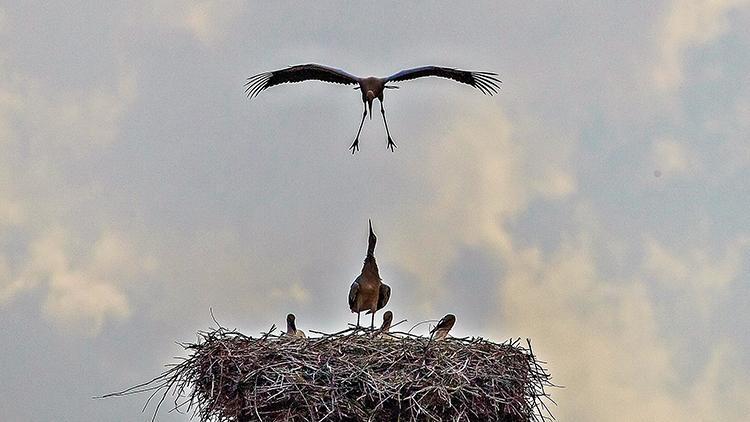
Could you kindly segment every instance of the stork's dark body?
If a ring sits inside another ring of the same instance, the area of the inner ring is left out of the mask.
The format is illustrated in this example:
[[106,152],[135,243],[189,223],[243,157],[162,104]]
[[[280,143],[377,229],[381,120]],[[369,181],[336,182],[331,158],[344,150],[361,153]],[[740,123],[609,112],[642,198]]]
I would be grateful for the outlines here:
[[371,120],[372,118],[372,103],[376,98],[380,101],[381,111],[387,134],[387,147],[394,151],[396,145],[393,141],[389,132],[383,104],[383,94],[386,87],[387,79],[372,77],[358,79],[364,105],[364,109],[362,119],[357,134],[353,143],[350,147],[352,154],[358,150],[359,136],[366,116],[369,108]]
[[350,287],[348,298],[348,302],[351,312],[358,314],[357,325],[359,327],[359,317],[361,312],[365,312],[372,315],[371,328],[374,328],[374,313],[386,306],[390,296],[390,287],[383,283],[380,278],[379,271],[374,255],[374,251],[377,239],[372,229],[372,225],[370,221],[369,230],[368,249],[361,273],[354,281]]
[[372,119],[372,104],[375,98],[379,100],[388,140],[387,147],[393,151],[396,147],[390,135],[383,106],[384,90],[388,88],[399,88],[387,84],[391,82],[405,81],[422,77],[433,76],[442,77],[473,86],[487,95],[492,95],[499,90],[499,81],[494,73],[465,71],[451,68],[434,66],[425,66],[401,71],[385,78],[371,77],[362,78],[350,74],[342,70],[316,64],[306,64],[293,66],[276,71],[259,74],[249,78],[245,84],[248,97],[254,97],[267,88],[284,83],[291,83],[309,80],[318,80],[333,83],[348,85],[359,85],[364,105],[364,109],[361,122],[356,137],[350,148],[353,154],[359,149],[359,137],[368,109]]
[[[362,95],[362,101],[371,105],[372,100],[376,98],[381,101],[383,101],[383,95],[385,88],[386,80],[381,78],[373,77],[367,77],[359,80],[359,84]],[[372,92],[372,98],[369,99],[368,92]]]

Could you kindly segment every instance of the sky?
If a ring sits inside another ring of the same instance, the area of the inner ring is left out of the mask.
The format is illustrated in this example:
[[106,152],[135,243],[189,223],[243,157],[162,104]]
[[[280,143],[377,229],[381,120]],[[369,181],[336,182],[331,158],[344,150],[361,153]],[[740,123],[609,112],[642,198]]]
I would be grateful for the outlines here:
[[[356,320],[345,305],[349,284],[359,273],[366,250],[368,218],[379,236],[376,254],[382,278],[393,290],[388,308],[410,324],[456,313],[455,334],[493,339],[529,338],[561,388],[552,391],[560,421],[739,421],[750,413],[750,160],[750,1],[712,0],[537,2],[267,2],[158,0],[121,2],[0,2],[0,331],[0,413],[6,421],[145,421],[144,396],[102,400],[91,398],[148,380],[183,353],[175,341],[194,341],[196,332],[212,326],[210,309],[222,325],[255,335],[295,312],[300,330],[335,331]],[[324,63],[361,76],[385,76],[406,68],[430,64],[499,73],[501,93],[491,98],[466,85],[436,78],[403,82],[384,97],[391,133],[399,148],[391,154],[379,113],[365,123],[357,155],[348,152],[361,118],[361,95],[350,87],[314,82],[275,87],[248,101],[241,86],[250,75],[302,63]],[[187,421],[188,416],[162,411],[160,421]]]

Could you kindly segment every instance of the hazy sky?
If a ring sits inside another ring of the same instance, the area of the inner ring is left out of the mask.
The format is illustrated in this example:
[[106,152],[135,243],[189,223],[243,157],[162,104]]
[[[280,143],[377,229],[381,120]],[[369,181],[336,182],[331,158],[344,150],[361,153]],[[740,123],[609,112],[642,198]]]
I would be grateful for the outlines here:
[[[90,398],[152,378],[182,350],[173,341],[189,341],[211,324],[209,307],[221,323],[253,335],[295,312],[301,329],[337,330],[354,321],[344,299],[366,253],[367,218],[372,218],[379,241],[376,254],[384,281],[394,289],[389,310],[413,323],[455,312],[457,335],[530,338],[562,389],[553,391],[560,421],[733,421],[750,415],[750,138],[750,1],[730,0],[531,2],[409,2],[260,3],[164,1],[116,2],[1,1],[0,10],[0,334],[0,414],[3,421],[138,421],[145,396],[99,401]],[[470,87],[435,78],[405,82],[385,95],[390,129],[399,150],[389,152],[380,113],[365,124],[357,156],[348,152],[361,116],[360,94],[349,87],[313,82],[272,88],[251,101],[242,94],[246,76],[308,61],[328,64],[358,75],[387,75],[407,67],[432,64],[498,72],[504,84],[500,95],[488,98]],[[161,421],[187,421],[187,416],[163,413]]]

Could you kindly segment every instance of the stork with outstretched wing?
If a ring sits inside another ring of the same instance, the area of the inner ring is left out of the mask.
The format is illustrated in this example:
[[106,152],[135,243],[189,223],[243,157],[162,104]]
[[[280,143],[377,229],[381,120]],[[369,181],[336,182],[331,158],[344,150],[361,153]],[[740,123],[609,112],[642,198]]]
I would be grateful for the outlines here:
[[281,84],[299,82],[307,80],[318,80],[326,82],[348,85],[357,85],[361,92],[364,109],[360,125],[354,141],[349,149],[354,153],[359,149],[359,137],[369,108],[370,116],[372,120],[372,104],[375,98],[379,99],[381,113],[383,117],[388,140],[387,147],[393,151],[397,147],[390,135],[383,106],[383,94],[385,89],[394,89],[399,88],[388,83],[410,80],[422,77],[433,76],[451,79],[455,81],[470,85],[478,89],[486,95],[492,95],[498,92],[501,81],[496,78],[497,74],[489,72],[481,72],[465,71],[446,67],[426,66],[403,70],[385,78],[371,77],[362,78],[350,74],[342,70],[316,64],[298,65],[275,71],[258,74],[247,79],[245,93],[251,98],[268,88]]

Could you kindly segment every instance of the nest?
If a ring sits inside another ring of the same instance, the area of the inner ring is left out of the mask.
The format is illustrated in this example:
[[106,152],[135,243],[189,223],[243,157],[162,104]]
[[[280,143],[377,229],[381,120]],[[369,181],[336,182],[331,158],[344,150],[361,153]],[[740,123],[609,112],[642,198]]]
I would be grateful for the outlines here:
[[544,388],[552,386],[549,374],[535,357],[528,339],[524,348],[519,339],[498,343],[479,338],[453,338],[439,342],[405,333],[396,333],[388,338],[373,335],[369,330],[356,329],[304,339],[275,335],[274,328],[257,339],[221,327],[200,333],[196,344],[182,344],[190,355],[149,382],[109,396],[151,392],[150,400],[160,397],[154,413],[154,419],[170,391],[174,397],[174,410],[185,412],[202,422],[215,421],[239,422],[262,421],[541,421],[554,419],[544,401],[550,400]]

